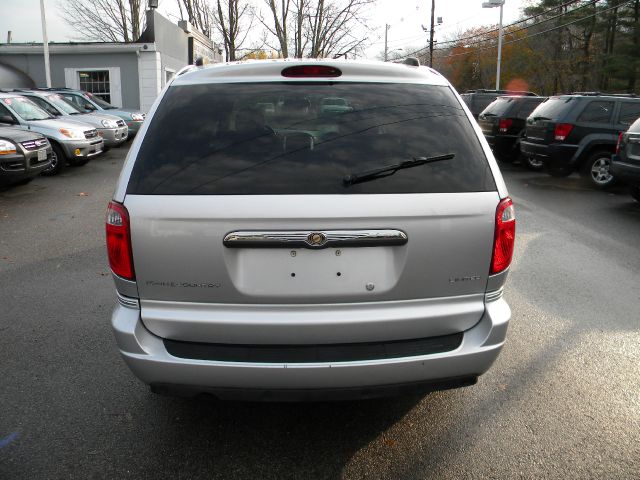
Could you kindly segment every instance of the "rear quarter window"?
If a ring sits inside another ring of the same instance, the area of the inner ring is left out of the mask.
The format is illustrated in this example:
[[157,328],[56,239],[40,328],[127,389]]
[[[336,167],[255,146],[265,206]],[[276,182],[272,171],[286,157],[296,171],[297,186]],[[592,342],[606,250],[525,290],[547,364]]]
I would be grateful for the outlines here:
[[614,102],[606,101],[590,101],[584,108],[584,109],[577,118],[577,122],[594,123],[606,123],[610,122],[613,113],[613,109],[615,105]]
[[[405,84],[339,83],[262,83],[185,85],[170,87],[152,118],[134,165],[127,190],[128,194],[194,195],[347,194],[436,193],[453,192],[494,191],[496,187],[489,165],[471,123],[449,87]],[[452,154],[454,158],[398,171],[387,177],[350,185],[344,177],[416,158]]]

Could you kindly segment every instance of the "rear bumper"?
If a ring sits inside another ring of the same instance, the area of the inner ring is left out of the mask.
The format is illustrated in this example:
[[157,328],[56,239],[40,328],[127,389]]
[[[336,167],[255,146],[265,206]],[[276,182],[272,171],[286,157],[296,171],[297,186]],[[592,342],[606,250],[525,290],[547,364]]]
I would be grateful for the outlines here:
[[615,178],[625,183],[636,186],[640,184],[640,165],[636,163],[623,162],[618,155],[613,155],[610,168],[610,173],[615,176]]
[[549,144],[540,144],[522,140],[520,144],[521,151],[524,155],[540,159],[546,164],[553,166],[573,166],[576,160],[574,157],[578,149],[578,145],[559,144],[555,143]]
[[112,316],[112,325],[119,349],[126,363],[136,376],[159,392],[168,387],[188,392],[208,392],[223,398],[286,399],[307,399],[373,396],[401,391],[405,387],[417,387],[422,390],[449,388],[474,383],[476,377],[487,371],[497,357],[503,345],[511,312],[505,300],[501,298],[487,303],[482,319],[473,327],[464,332],[462,342],[458,348],[442,353],[375,360],[307,363],[258,363],[202,360],[179,358],[169,354],[162,339],[149,332],[140,319],[139,309],[117,305]]

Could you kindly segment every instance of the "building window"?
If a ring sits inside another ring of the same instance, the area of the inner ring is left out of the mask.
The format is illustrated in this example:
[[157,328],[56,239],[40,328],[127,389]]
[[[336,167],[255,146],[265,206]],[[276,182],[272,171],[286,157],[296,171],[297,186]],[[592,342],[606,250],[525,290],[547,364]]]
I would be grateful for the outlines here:
[[111,96],[109,72],[108,70],[93,70],[91,71],[78,71],[80,89],[92,93],[108,103],[111,103]]

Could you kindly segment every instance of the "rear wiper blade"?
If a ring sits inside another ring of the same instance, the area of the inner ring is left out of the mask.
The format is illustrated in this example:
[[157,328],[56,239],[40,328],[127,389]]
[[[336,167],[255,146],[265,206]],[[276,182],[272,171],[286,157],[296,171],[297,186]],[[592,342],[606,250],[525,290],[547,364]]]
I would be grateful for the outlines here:
[[550,118],[542,116],[534,116],[536,117],[532,117],[533,122],[534,121],[543,120],[551,120]]
[[372,170],[355,174],[348,174],[343,179],[344,186],[348,186],[379,178],[383,178],[395,174],[397,171],[422,165],[435,162],[453,159],[456,154],[451,153],[442,155],[427,157],[414,157],[410,160],[382,167]]
[[480,115],[484,117],[490,116],[494,116],[494,117],[498,115],[495,114],[490,112],[486,112],[488,113],[484,113]]

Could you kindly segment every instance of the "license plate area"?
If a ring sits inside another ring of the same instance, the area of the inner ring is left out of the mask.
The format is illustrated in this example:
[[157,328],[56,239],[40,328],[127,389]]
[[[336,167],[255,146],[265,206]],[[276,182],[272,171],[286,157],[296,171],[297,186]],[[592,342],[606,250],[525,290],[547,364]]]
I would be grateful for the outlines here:
[[43,150],[38,150],[37,155],[37,160],[39,161],[43,161],[47,159],[47,153],[45,149],[41,149]]
[[394,247],[367,247],[363,248],[330,248],[319,250],[304,249],[260,248],[226,249],[225,254],[228,271],[236,289],[246,295],[273,297],[328,297],[351,296],[360,294],[367,296],[388,291],[394,287],[404,263],[404,248]]

